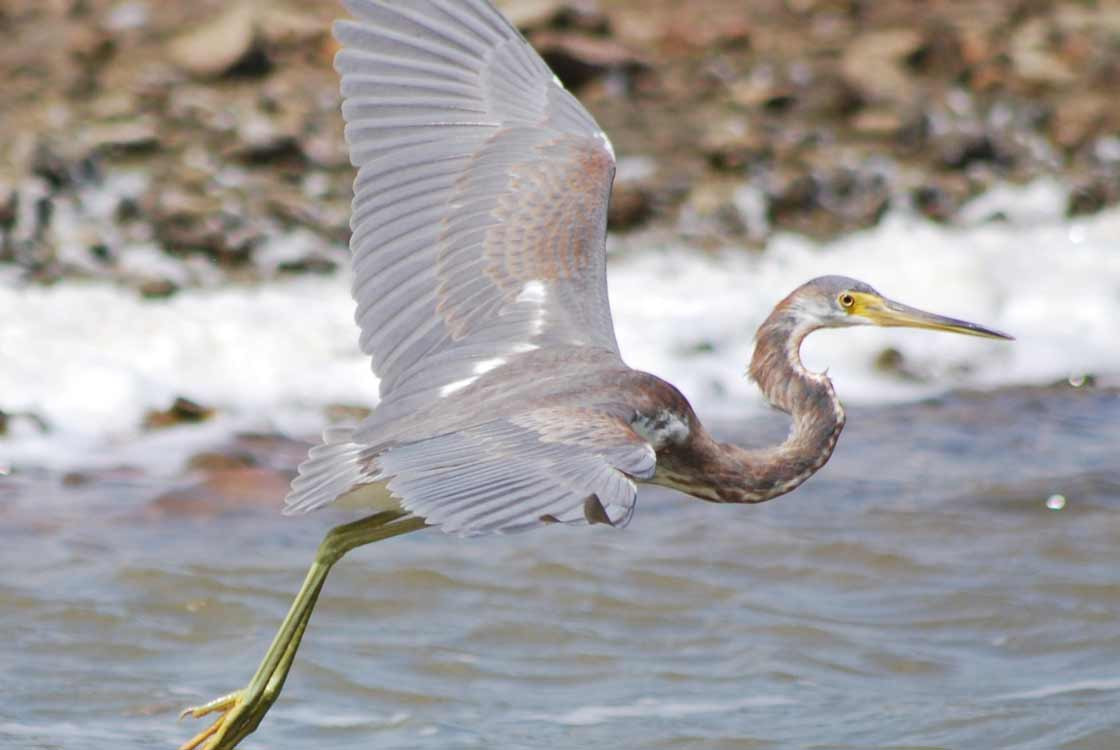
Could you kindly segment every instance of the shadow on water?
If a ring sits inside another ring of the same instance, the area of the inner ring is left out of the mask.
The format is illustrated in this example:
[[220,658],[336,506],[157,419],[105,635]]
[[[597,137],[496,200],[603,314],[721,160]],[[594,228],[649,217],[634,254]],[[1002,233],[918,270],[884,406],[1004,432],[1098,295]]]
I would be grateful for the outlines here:
[[[333,573],[284,695],[247,747],[462,748],[625,747],[629,748],[916,747],[1116,748],[1120,743],[1114,709],[1120,693],[1120,463],[1120,392],[1086,387],[955,394],[915,405],[849,409],[849,425],[830,464],[793,496],[755,507],[716,506],[646,489],[630,530],[552,528],[527,535],[464,541],[428,532],[356,552]],[[173,487],[140,471],[122,469],[79,480],[26,470],[0,480],[0,539],[5,555],[0,587],[0,746],[47,748],[170,747],[193,730],[174,721],[178,708],[243,685],[257,664],[323,531],[342,517],[329,512],[296,520],[278,516],[275,480],[236,490],[242,501],[229,513],[213,504],[231,486],[203,488],[211,495],[193,504],[189,477]],[[781,439],[786,423],[777,415],[744,425],[714,424],[726,438]],[[273,458],[288,462],[293,446],[278,440]]]

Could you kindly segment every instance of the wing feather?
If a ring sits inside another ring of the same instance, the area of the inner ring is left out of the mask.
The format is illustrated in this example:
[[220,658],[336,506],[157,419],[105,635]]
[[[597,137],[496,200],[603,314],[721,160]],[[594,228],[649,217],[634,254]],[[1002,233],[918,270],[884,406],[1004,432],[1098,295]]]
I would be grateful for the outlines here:
[[[539,409],[508,419],[496,420],[470,428],[437,436],[411,444],[393,446],[376,457],[377,475],[400,500],[402,507],[449,532],[464,535],[515,531],[558,520],[573,523],[593,522],[584,511],[588,498],[594,496],[611,524],[624,525],[630,517],[636,494],[635,478],[651,478],[655,464],[654,450],[621,421],[589,410]],[[583,420],[578,430],[558,429],[558,421]]]
[[[302,466],[286,505],[289,513],[322,506],[360,485],[383,481],[405,509],[460,535],[517,530],[553,521],[625,523],[633,510],[636,478],[652,477],[655,458],[652,448],[615,417],[590,409],[527,408],[503,416],[483,413],[444,434],[409,418],[420,412],[438,415],[438,403],[492,369],[514,371],[518,358],[556,349],[600,352],[583,359],[621,368],[605,284],[606,208],[615,165],[611,145],[589,114],[562,86],[529,44],[486,0],[346,0],[354,20],[338,22],[333,29],[342,46],[334,62],[341,76],[346,138],[356,170],[352,220],[353,290],[361,344],[381,382],[381,401],[371,419],[354,430],[331,430]],[[511,399],[524,399],[540,377],[530,373],[507,379],[503,392]]]
[[[590,116],[557,82],[545,64],[514,28],[484,0],[418,0],[406,4],[356,0],[347,4],[356,20],[339,22],[334,31],[344,46],[335,59],[341,75],[347,141],[357,167],[351,245],[356,273],[354,287],[363,350],[370,354],[386,400],[427,357],[480,340],[488,342],[495,358],[549,343],[578,343],[616,350],[606,293],[603,244],[606,202],[614,169],[608,143]],[[538,307],[571,307],[557,314],[517,315],[520,327],[504,319],[529,281],[551,290]],[[377,304],[404,283],[417,277],[413,262],[439,270],[408,286],[416,304]],[[386,326],[385,309],[395,309],[397,317]],[[454,380],[451,372],[432,394]]]

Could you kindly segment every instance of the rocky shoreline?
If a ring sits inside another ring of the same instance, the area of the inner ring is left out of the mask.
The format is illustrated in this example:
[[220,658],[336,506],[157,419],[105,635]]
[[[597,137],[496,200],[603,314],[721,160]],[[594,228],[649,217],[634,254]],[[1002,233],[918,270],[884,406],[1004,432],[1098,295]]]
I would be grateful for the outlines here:
[[[503,7],[611,135],[620,161],[610,216],[612,232],[654,231],[699,246],[757,250],[778,230],[825,238],[874,224],[887,210],[903,208],[949,223],[966,200],[1002,182],[1024,182],[1050,175],[1069,187],[1067,214],[1093,213],[1120,200],[1120,82],[1120,6],[1074,2],[828,2],[824,0],[505,0]],[[345,263],[352,170],[345,150],[329,26],[339,9],[333,0],[265,5],[250,1],[159,4],[144,0],[12,0],[0,6],[0,72],[5,83],[0,104],[0,281],[18,285],[95,278],[155,299],[185,289],[330,271]],[[146,430],[208,418],[209,407],[182,400],[147,416]],[[41,416],[0,410],[0,432],[49,430]]]
[[[939,221],[950,221],[963,202],[1000,182],[1055,176],[1071,187],[1066,212],[1088,214],[1120,199],[1120,7],[1102,3],[968,0],[951,4],[809,0],[509,0],[501,4],[610,134],[620,158],[611,218],[613,231],[660,227],[706,247],[760,247],[774,231],[793,231],[821,238],[872,225],[890,208],[910,208]],[[0,7],[0,69],[5,85],[0,105],[0,272],[21,281],[48,283],[63,278],[105,278],[158,298],[186,286],[331,270],[344,260],[352,171],[344,148],[329,23],[339,12],[334,2],[259,4],[251,1],[168,4],[134,0],[17,0]]]

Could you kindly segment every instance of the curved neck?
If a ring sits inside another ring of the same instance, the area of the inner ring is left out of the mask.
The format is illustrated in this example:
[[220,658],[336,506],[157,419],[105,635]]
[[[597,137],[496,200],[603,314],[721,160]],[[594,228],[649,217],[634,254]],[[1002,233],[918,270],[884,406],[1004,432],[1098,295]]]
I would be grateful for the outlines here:
[[756,348],[748,371],[771,404],[792,415],[793,421],[789,437],[778,446],[752,450],[712,441],[706,435],[697,441],[706,480],[689,486],[677,482],[673,485],[700,497],[717,502],[750,503],[762,502],[792,491],[823,466],[830,458],[845,421],[844,411],[828,378],[823,374],[811,373],[802,365],[799,352],[802,341],[814,328],[801,320],[796,311],[784,303],[778,306],[756,334]]
[[658,452],[657,474],[652,481],[712,502],[735,503],[757,503],[788,493],[799,486],[829,460],[844,425],[845,413],[826,375],[808,372],[801,363],[799,351],[802,341],[816,327],[790,305],[788,297],[773,312],[756,334],[756,348],[748,371],[772,405],[792,415],[793,421],[789,437],[780,445],[762,449],[745,449],[735,445],[717,442],[691,417],[688,440],[672,449]]
[[748,502],[759,502],[792,491],[823,466],[830,458],[845,421],[845,413],[826,374],[808,372],[800,360],[800,347],[804,339],[815,327],[803,321],[795,309],[784,303],[778,306],[758,331],[749,373],[770,403],[793,417],[790,434],[781,445],[761,450],[738,450],[738,458],[750,475],[753,493],[758,497]]

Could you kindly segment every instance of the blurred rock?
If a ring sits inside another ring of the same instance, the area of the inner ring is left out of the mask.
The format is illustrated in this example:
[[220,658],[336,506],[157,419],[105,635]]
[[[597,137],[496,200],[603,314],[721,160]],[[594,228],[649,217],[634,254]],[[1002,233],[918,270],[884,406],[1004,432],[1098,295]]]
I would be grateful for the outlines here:
[[881,372],[893,375],[903,380],[914,382],[920,382],[927,379],[908,362],[901,351],[891,346],[880,351],[875,358],[873,365],[875,369]]
[[312,164],[318,167],[330,170],[346,169],[350,167],[349,153],[344,139],[337,133],[326,134],[314,133],[304,135],[300,142],[300,148],[302,152]]
[[288,472],[306,457],[310,445],[306,442],[275,433],[238,433],[231,444],[223,450],[232,455],[242,455],[251,459],[251,465],[281,467]]
[[496,5],[512,24],[523,30],[538,28],[549,25],[553,20],[568,3],[564,0],[496,0]]
[[156,120],[150,117],[137,117],[123,120],[103,123],[89,128],[85,134],[87,143],[91,151],[95,151],[104,154],[135,154],[158,148],[159,138]]
[[998,140],[987,132],[959,132],[949,134],[939,139],[936,144],[938,160],[941,165],[951,169],[960,170],[977,162],[1004,164],[1009,163],[1011,156],[1000,148]]
[[300,226],[307,227],[336,242],[345,243],[349,235],[349,209],[348,202],[328,199],[321,196],[308,196],[301,192],[286,187],[282,190],[276,190],[273,194],[263,197],[269,214],[288,226],[296,227]]
[[310,255],[299,259],[278,263],[276,269],[280,274],[329,274],[337,270],[339,264],[331,259]]
[[863,136],[876,139],[887,139],[898,135],[906,125],[903,114],[898,108],[877,107],[859,111],[851,119],[851,125],[854,131]]
[[235,470],[253,466],[257,463],[251,454],[240,452],[229,452],[214,450],[193,455],[187,462],[187,471],[197,471],[207,473]]
[[621,43],[608,38],[598,37],[578,32],[540,31],[530,36],[533,45],[568,89],[577,89],[596,77],[612,71],[633,72],[646,67],[647,63]]
[[713,122],[700,134],[699,146],[706,155],[710,164],[718,170],[740,171],[750,164],[769,155],[770,145],[768,140],[757,128],[752,127],[748,118],[740,117],[724,117]]
[[1060,106],[1055,109],[1052,116],[1049,129],[1050,135],[1058,145],[1066,149],[1075,149],[1083,145],[1098,134],[1111,120],[1114,126],[1120,126],[1120,115],[1115,98],[1095,93],[1084,93],[1071,96]]
[[150,10],[147,3],[136,0],[127,0],[123,2],[118,2],[110,8],[104,17],[103,28],[112,33],[118,33],[145,27],[150,21]]
[[142,199],[142,211],[153,224],[154,236],[168,252],[184,255],[198,253],[206,255],[216,263],[227,268],[243,266],[250,261],[253,248],[264,239],[263,231],[246,221],[242,212],[230,210],[230,201],[223,202],[217,195],[204,195],[185,189],[154,187]]
[[769,220],[775,226],[820,238],[831,236],[838,232],[873,226],[890,206],[890,195],[886,179],[876,173],[864,173],[848,167],[821,168],[811,173],[799,172],[779,176],[770,183],[767,190]]
[[1076,78],[1076,74],[1062,57],[1053,48],[1051,44],[1052,32],[1045,19],[1034,18],[1021,25],[1011,36],[1008,52],[1016,73],[1020,78],[1030,84],[1045,86],[1061,86],[1071,84]]
[[245,118],[238,126],[238,140],[225,153],[226,157],[257,165],[273,162],[303,163],[304,157],[298,133],[295,127],[290,124],[281,123],[275,118],[258,115]]
[[778,173],[771,181],[767,191],[769,219],[773,222],[786,223],[791,216],[810,212],[816,208],[818,200],[818,185],[811,175],[803,172]]
[[648,222],[653,214],[653,196],[649,188],[639,183],[633,182],[616,183],[612,193],[608,210],[608,227],[610,231],[625,231],[634,229]]
[[1,250],[6,251],[10,250],[9,245],[11,233],[15,225],[19,210],[19,191],[9,186],[0,185],[0,232]]
[[628,42],[658,48],[673,55],[693,55],[700,51],[709,52],[719,49],[748,49],[758,24],[755,20],[763,10],[738,0],[694,0],[685,4],[669,0],[665,2],[610,3],[604,9],[611,19],[611,28]]
[[694,185],[682,207],[677,230],[689,236],[695,241],[715,247],[738,242],[745,238],[752,228],[748,226],[747,219],[736,202],[736,196],[742,184],[740,179],[725,177],[703,179]]
[[845,50],[841,63],[842,74],[868,99],[874,101],[906,101],[916,96],[913,78],[905,66],[906,60],[920,50],[924,42],[921,33],[911,28],[897,28],[864,33],[851,42]]
[[965,177],[957,175],[946,175],[930,179],[924,184],[913,189],[911,193],[911,199],[914,206],[920,213],[936,221],[945,222],[951,219],[965,202],[972,197],[969,182]]
[[750,76],[743,78],[737,77],[727,81],[727,90],[730,100],[736,104],[749,109],[761,107],[774,111],[781,108],[783,104],[790,103],[796,98],[797,88],[792,82],[779,77],[767,65],[753,70]]
[[306,45],[325,38],[329,35],[327,28],[317,16],[304,13],[281,7],[271,2],[263,11],[258,9],[255,19],[260,36],[267,46]]
[[97,178],[97,169],[87,152],[80,151],[80,145],[76,140],[65,143],[43,138],[36,141],[29,165],[30,173],[42,178],[54,192],[71,189]]
[[279,510],[288,491],[291,479],[291,473],[266,467],[234,466],[227,468],[216,468],[206,471],[205,476],[201,482],[167,492],[155,498],[145,509],[144,515],[150,518],[171,517],[201,519],[254,509],[269,508]]
[[46,419],[39,414],[29,411],[7,412],[0,408],[0,436],[4,436],[12,432],[32,432],[42,434],[50,432],[50,426]]
[[179,289],[178,285],[169,279],[161,278],[143,280],[138,285],[137,290],[141,296],[147,299],[165,299],[174,295]]
[[596,0],[498,0],[497,5],[510,22],[523,31],[529,31],[551,27],[578,28],[585,30],[602,31],[606,24],[606,19],[600,11]]
[[351,404],[334,403],[328,405],[325,409],[325,415],[328,421],[332,423],[354,423],[362,421],[372,414],[372,410],[368,406]]
[[228,74],[240,67],[247,67],[259,72],[268,65],[258,59],[256,64],[250,65],[256,59],[264,56],[258,43],[256,13],[251,2],[234,2],[223,12],[204,23],[177,36],[167,45],[168,58],[179,67],[193,76],[201,78],[212,78]]
[[[825,74],[813,79],[812,83],[797,93],[794,103],[798,112],[816,118],[846,117],[856,112],[865,105],[869,97],[844,77],[830,74]],[[774,110],[774,104],[770,103],[769,108]]]
[[1067,215],[1072,216],[1082,215],[1095,213],[1105,207],[1120,202],[1120,173],[1114,172],[1108,175],[1103,175],[1084,178],[1078,181],[1070,192],[1067,207]]
[[66,47],[77,65],[70,69],[72,86],[80,90],[81,84],[87,82],[97,73],[97,67],[103,64],[114,54],[116,47],[113,37],[104,31],[95,27],[82,25],[69,27],[66,32]]
[[171,406],[165,410],[154,410],[147,413],[144,419],[144,428],[149,429],[159,429],[185,423],[203,422],[213,416],[214,411],[184,397],[177,397]]

